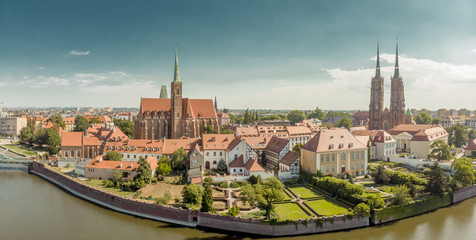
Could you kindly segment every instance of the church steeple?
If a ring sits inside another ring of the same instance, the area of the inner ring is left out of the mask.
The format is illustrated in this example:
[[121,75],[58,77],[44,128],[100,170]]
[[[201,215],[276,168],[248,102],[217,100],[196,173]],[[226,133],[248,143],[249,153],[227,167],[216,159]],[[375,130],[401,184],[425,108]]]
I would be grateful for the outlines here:
[[397,37],[396,48],[396,58],[395,63],[394,78],[398,78],[400,77],[399,72],[398,54],[398,39]]
[[177,51],[177,47],[176,46],[175,53],[175,60],[174,77],[173,82],[180,82],[179,74],[178,57]]
[[375,78],[380,78],[381,76],[380,68],[379,55],[379,43],[378,41],[377,48],[377,56],[376,67],[376,71]]

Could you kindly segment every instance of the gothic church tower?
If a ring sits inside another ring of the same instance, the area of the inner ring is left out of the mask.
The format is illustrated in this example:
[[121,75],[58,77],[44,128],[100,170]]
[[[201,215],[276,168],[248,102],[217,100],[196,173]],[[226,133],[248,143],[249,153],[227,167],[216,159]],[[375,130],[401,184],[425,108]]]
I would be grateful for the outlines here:
[[390,118],[390,129],[397,125],[405,123],[405,106],[404,89],[403,80],[399,73],[398,54],[398,41],[396,47],[396,57],[395,64],[394,75],[391,79],[391,97],[390,110],[391,114]]
[[171,81],[171,102],[170,119],[171,121],[170,134],[169,136],[173,139],[180,138],[182,135],[181,129],[182,129],[181,125],[182,115],[182,82],[180,82],[179,75],[178,59],[177,52],[176,48],[175,55],[175,59],[174,78],[172,83]]
[[377,57],[376,70],[375,77],[372,78],[371,87],[371,92],[369,110],[369,129],[374,130],[381,128],[380,117],[382,113],[384,104],[384,79],[381,75],[380,69],[379,54],[379,43],[377,49]]

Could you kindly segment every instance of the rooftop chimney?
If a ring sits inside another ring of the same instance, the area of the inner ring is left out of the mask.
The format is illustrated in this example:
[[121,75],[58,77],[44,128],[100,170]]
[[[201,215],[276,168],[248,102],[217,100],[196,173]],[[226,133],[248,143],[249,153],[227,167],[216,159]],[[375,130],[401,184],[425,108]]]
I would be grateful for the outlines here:
[[121,164],[123,163],[120,163],[120,167],[121,169],[123,165]]

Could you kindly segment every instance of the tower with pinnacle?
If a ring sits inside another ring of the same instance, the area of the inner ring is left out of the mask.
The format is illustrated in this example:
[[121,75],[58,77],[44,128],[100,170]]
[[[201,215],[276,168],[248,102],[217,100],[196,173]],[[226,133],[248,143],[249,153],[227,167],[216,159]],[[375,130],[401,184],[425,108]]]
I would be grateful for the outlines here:
[[182,107],[182,82],[180,82],[179,73],[178,61],[177,48],[175,54],[175,60],[174,77],[171,83],[171,122],[170,135],[172,139],[178,138],[182,135],[181,131]]

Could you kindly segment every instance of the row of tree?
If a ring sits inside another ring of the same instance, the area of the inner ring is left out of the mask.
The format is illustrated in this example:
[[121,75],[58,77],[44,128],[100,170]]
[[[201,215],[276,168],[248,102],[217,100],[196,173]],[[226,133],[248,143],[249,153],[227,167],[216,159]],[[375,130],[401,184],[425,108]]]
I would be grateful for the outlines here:
[[50,155],[54,155],[58,153],[61,146],[61,139],[56,128],[50,128],[46,129],[40,128],[35,132],[31,129],[32,128],[28,126],[21,129],[19,137],[21,142],[30,146],[35,146],[41,148],[46,149]]

